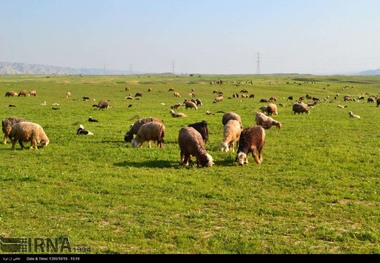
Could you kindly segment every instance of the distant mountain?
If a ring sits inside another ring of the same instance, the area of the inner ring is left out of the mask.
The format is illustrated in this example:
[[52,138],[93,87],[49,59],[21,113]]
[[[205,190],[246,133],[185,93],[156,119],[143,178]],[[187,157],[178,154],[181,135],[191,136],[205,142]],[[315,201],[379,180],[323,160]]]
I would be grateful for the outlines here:
[[380,69],[376,69],[372,70],[368,70],[364,71],[358,73],[358,75],[365,75],[369,76],[367,75],[371,76],[376,75],[380,75]]
[[36,75],[81,75],[79,74],[86,75],[119,75],[132,74],[129,71],[117,70],[93,69],[85,68],[78,69],[67,67],[51,66],[47,65],[33,64],[20,63],[4,62],[0,62],[0,75],[13,75],[17,74]]

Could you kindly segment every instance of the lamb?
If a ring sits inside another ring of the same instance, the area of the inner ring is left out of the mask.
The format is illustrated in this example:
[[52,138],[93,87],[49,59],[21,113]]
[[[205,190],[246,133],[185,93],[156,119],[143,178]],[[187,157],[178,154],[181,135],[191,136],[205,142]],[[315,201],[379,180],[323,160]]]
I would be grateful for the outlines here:
[[197,163],[197,168],[206,167],[211,167],[214,163],[212,156],[208,154],[205,148],[205,144],[200,133],[192,127],[184,127],[180,129],[178,137],[178,141],[180,148],[180,159],[184,166],[188,166],[192,156],[195,156]]
[[206,143],[208,140],[208,136],[209,132],[208,130],[208,126],[207,122],[203,120],[204,121],[193,123],[194,124],[189,124],[188,127],[192,127],[198,131],[201,135],[204,142]]
[[224,152],[228,152],[231,147],[231,152],[235,152],[235,144],[238,143],[242,129],[240,124],[238,120],[230,119],[224,127],[224,135],[223,140],[220,145],[222,151]]
[[265,129],[261,126],[257,125],[257,126],[248,127],[243,130],[240,136],[239,143],[239,147],[237,153],[237,159],[240,165],[248,164],[248,154],[251,153],[256,163],[260,165],[263,160],[262,154],[266,139]]
[[177,112],[177,113],[173,110],[171,108],[170,112],[172,116],[173,117],[177,118],[178,117],[188,117],[185,113]]
[[151,141],[157,141],[157,144],[159,148],[163,148],[163,140],[165,133],[165,127],[162,123],[153,121],[144,124],[140,127],[135,138],[133,139],[131,143],[134,148],[140,147],[141,148],[143,143],[146,141],[148,142],[148,148],[151,148]]
[[238,113],[232,112],[228,112],[224,113],[224,114],[222,118],[222,124],[225,125],[226,125],[229,120],[233,119],[239,121],[240,125],[241,125],[241,129],[243,129],[243,127],[240,115],[236,114]]
[[267,117],[264,113],[258,112],[256,112],[256,114],[255,118],[256,124],[261,126],[265,129],[269,129],[274,125],[279,129],[281,129],[282,125],[281,123],[268,116]]
[[141,126],[146,123],[154,121],[156,122],[163,123],[163,120],[161,120],[155,117],[146,117],[148,118],[143,118],[139,119],[133,124],[128,132],[127,131],[124,137],[125,142],[131,142],[133,138],[134,135],[136,135]]
[[306,104],[302,102],[298,103],[293,104],[293,112],[294,114],[299,113],[297,114],[303,113],[301,114],[305,113],[309,114],[310,112],[309,108],[308,108],[307,104]]
[[360,119],[362,118],[358,115],[353,114],[352,110],[351,112],[350,110],[348,113],[350,117],[351,118],[356,119]]
[[16,123],[23,121],[27,121],[26,119],[18,117],[9,117],[3,120],[2,121],[2,130],[4,134],[4,137],[3,144],[7,144],[7,140],[9,137],[10,133],[12,129],[12,126]]
[[23,142],[31,142],[31,146],[30,149],[33,149],[38,150],[38,143],[42,143],[41,144],[42,147],[46,147],[49,143],[49,139],[43,129],[39,124],[25,121],[26,122],[21,122],[15,123],[12,127],[11,133],[10,133],[9,137],[11,138],[12,144],[12,151],[13,149],[14,151],[16,142],[18,141],[22,150],[24,147]]

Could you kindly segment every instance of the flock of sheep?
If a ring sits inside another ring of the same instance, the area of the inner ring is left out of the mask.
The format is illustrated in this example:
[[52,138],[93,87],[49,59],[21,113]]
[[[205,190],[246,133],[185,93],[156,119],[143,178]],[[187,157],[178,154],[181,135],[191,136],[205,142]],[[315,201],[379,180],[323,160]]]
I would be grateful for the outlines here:
[[[258,165],[263,161],[263,150],[266,139],[266,134],[265,130],[274,126],[281,130],[282,124],[272,117],[279,114],[276,103],[276,97],[272,97],[268,100],[262,98],[261,102],[269,102],[269,104],[260,108],[261,112],[256,109],[255,116],[256,125],[251,127],[243,128],[241,117],[235,112],[225,112],[222,118],[223,130],[223,138],[220,144],[221,151],[226,152],[230,151],[235,152],[236,148],[236,160],[241,165],[247,164],[250,153]],[[178,133],[178,142],[180,150],[180,159],[184,166],[188,166],[193,156],[196,160],[197,167],[210,167],[215,164],[212,157],[207,151],[205,145],[208,140],[208,129],[206,121],[201,121],[181,128]],[[25,141],[31,143],[30,148],[38,149],[38,143],[43,147],[49,145],[49,139],[43,129],[39,124],[31,122],[23,118],[15,117],[8,117],[2,121],[2,130],[4,134],[4,138],[3,143],[6,144],[8,137],[12,143],[12,149],[15,149],[15,144],[18,142],[23,150]],[[159,148],[163,147],[165,132],[165,126],[162,119],[154,117],[138,119],[124,135],[124,140],[130,143],[135,148],[141,147],[146,141],[150,149],[152,141],[156,141]],[[171,106],[170,111],[172,117],[188,117],[183,113],[173,111],[183,105],[188,108],[197,110],[202,103],[199,99],[195,99],[189,100],[185,99],[184,103],[178,103]],[[312,106],[316,105],[319,99],[310,97],[314,102],[311,104],[305,104],[301,98],[292,105],[293,114],[309,114]],[[24,90],[17,94],[14,92],[7,92],[5,96],[19,96],[36,95],[35,91],[28,93]],[[110,108],[108,100],[103,100],[93,106],[99,109],[106,109]],[[86,131],[81,124],[77,131],[77,134],[93,135],[91,131]],[[217,99],[214,103],[222,101],[223,94],[219,93]],[[360,119],[360,116],[353,114],[350,110],[349,115],[352,118]],[[66,98],[71,97],[71,93],[67,91]],[[180,97],[180,93],[174,92],[174,96]],[[380,106],[380,99],[377,99],[377,106]],[[97,121],[90,117],[89,121]]]
[[[263,159],[263,150],[266,135],[263,126],[259,125],[249,127],[244,129],[242,123],[241,117],[237,113],[231,112],[226,112],[221,119],[224,126],[224,132],[223,139],[220,145],[222,151],[226,152],[230,150],[235,153],[235,145],[238,146],[237,154],[236,158],[240,165],[248,164],[248,155],[251,153],[256,163],[260,164]],[[207,151],[205,145],[208,140],[208,126],[206,121],[200,121],[189,125],[180,129],[178,135],[178,142],[180,149],[180,159],[184,166],[188,166],[193,156],[196,160],[197,167],[210,167],[215,164],[212,157]],[[156,140],[158,147],[162,148],[165,134],[165,126],[161,119],[154,117],[138,119],[125,134],[124,140],[131,143],[133,147],[141,147],[144,142],[148,142],[148,147],[151,148],[151,142]]]

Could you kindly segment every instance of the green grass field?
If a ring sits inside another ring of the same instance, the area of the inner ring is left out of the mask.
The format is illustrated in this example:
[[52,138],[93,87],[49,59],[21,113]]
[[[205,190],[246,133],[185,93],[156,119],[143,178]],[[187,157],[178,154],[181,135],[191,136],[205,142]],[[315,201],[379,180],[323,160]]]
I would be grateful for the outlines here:
[[[199,75],[139,75],[131,76],[0,76],[0,95],[12,90],[18,92],[23,89],[37,91],[37,97],[0,97],[1,119],[11,116],[23,117],[41,125],[50,139],[48,147],[37,150],[21,149],[11,150],[11,144],[0,145],[0,188],[1,192],[0,213],[0,235],[7,237],[46,238],[69,237],[72,253],[111,254],[286,254],[380,254],[380,182],[379,178],[380,158],[380,107],[367,102],[368,95],[380,95],[380,77],[288,75],[233,76]],[[260,99],[276,96],[279,115],[272,117],[282,123],[282,129],[267,129],[263,164],[257,165],[250,155],[248,165],[241,166],[235,161],[236,153],[221,151],[219,146],[223,137],[222,112],[234,111],[242,117],[244,127],[255,125],[255,110],[268,103],[259,103]],[[193,164],[186,168],[181,165],[177,140],[179,128],[203,120],[208,121],[209,139],[205,148],[214,157],[215,165],[209,168],[198,168]],[[137,149],[124,141],[124,134],[138,118],[151,116],[163,119],[166,129],[164,148],[147,148],[147,143]],[[170,105],[188,98],[192,89],[204,104],[197,110],[189,110],[182,107],[176,110],[187,114],[188,118],[172,118],[169,112]],[[291,108],[295,100],[307,94],[324,100],[315,106],[309,115],[294,115]],[[98,110],[91,105],[108,98],[112,107],[106,110]],[[227,98],[245,88],[255,98]],[[77,136],[76,130],[80,123],[95,136]],[[224,91],[224,102],[214,103],[214,90]],[[136,92],[144,93],[140,100],[124,99],[130,92],[133,97]],[[365,96],[364,100],[343,102],[344,94],[356,98]],[[348,118],[348,110],[360,115],[360,120]],[[173,88],[181,94],[181,98],[174,97],[168,88]],[[89,116],[98,119],[98,123],[87,122]],[[223,85],[209,83],[219,79],[223,80]],[[81,96],[89,96],[91,101],[83,101]],[[67,90],[74,95],[66,99]],[[348,106],[341,110],[337,105]],[[206,111],[216,113],[207,116]],[[286,100],[293,95],[294,101]],[[32,249],[31,253],[42,253]]]

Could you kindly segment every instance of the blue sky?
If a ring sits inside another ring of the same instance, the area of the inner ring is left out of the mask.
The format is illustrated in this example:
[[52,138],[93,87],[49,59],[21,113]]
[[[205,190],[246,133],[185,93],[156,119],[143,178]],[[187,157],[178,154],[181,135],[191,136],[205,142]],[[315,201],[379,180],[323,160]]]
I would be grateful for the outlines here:
[[63,66],[78,68],[103,68],[155,73],[172,72],[174,67],[175,73],[229,74],[257,74],[257,55],[260,59],[259,68],[262,74],[279,73],[341,74],[380,68],[380,0],[178,0],[0,0],[0,61]]

